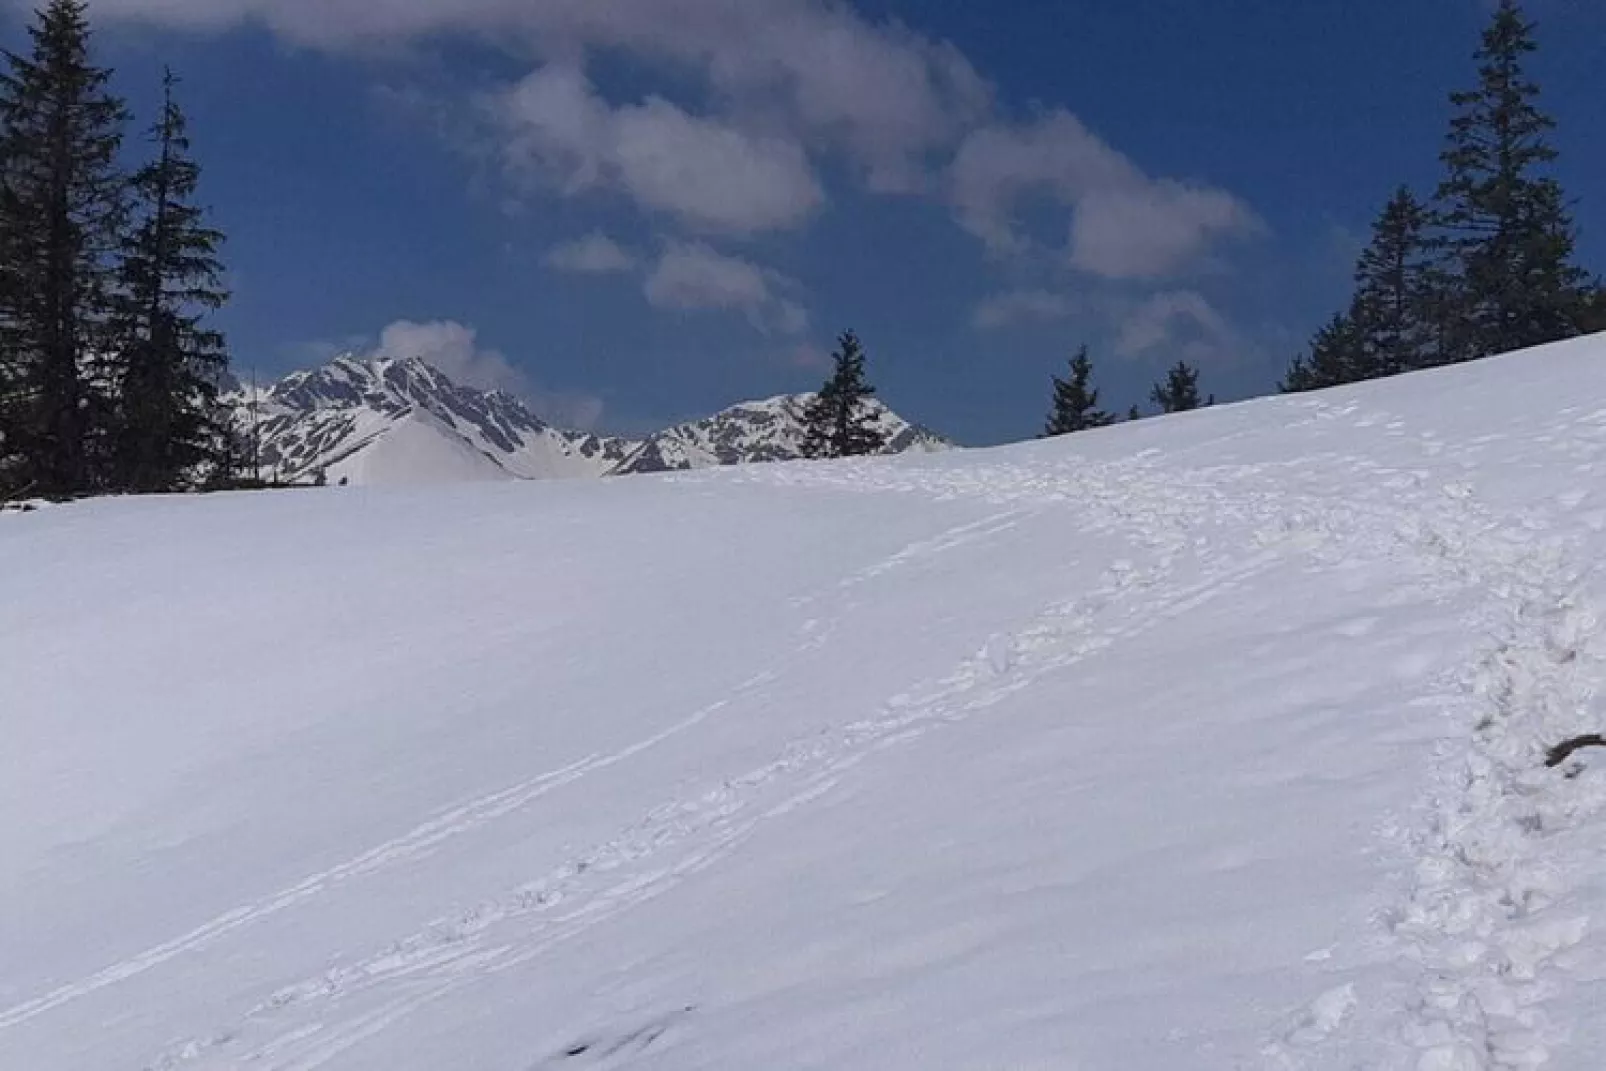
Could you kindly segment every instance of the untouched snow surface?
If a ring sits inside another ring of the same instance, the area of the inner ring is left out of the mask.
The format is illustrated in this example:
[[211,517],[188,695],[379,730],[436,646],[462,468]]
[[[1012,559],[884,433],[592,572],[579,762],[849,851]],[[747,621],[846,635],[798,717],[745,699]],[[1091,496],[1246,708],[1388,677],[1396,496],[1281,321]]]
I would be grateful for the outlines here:
[[260,1069],[1083,1069],[1600,1069],[1606,1056],[1606,751],[1545,770],[1545,746],[1603,726],[1606,483],[1606,342],[1586,342],[1322,395],[1268,400],[994,451],[604,481],[121,501],[0,515],[0,1067],[70,1071]]

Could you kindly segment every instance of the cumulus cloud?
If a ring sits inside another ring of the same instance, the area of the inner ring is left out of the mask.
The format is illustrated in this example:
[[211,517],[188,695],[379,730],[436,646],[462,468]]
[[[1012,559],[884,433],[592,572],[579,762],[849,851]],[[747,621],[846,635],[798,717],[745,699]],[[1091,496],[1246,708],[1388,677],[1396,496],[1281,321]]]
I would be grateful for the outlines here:
[[494,100],[491,111],[506,136],[505,157],[513,171],[548,182],[571,194],[598,188],[619,188],[645,209],[666,213],[690,228],[742,234],[795,226],[821,203],[824,195],[801,145],[783,138],[745,133],[721,122],[692,115],[664,99],[651,97],[639,105],[612,106],[598,95],[579,66],[561,62],[546,65]]
[[1079,311],[1079,304],[1069,296],[1044,290],[1018,290],[992,296],[981,302],[973,313],[974,326],[987,329],[1002,328],[1028,322],[1049,322],[1069,318]]
[[1141,357],[1163,348],[1195,362],[1224,356],[1233,344],[1234,334],[1224,317],[1200,294],[1193,290],[1163,292],[1152,296],[1127,315],[1121,325],[1115,346],[1116,353],[1124,357]]
[[420,358],[435,367],[459,384],[487,390],[504,390],[518,394],[526,385],[523,375],[499,350],[479,346],[477,329],[455,321],[445,320],[422,322],[401,320],[384,327],[369,356],[400,358]]
[[[1052,250],[1065,265],[1099,280],[1157,283],[1200,263],[1225,241],[1253,233],[1262,226],[1249,207],[1225,189],[1148,174],[1061,108],[1019,122],[997,105],[992,87],[957,49],[891,20],[868,18],[846,0],[280,0],[92,0],[98,14],[203,30],[253,23],[301,45],[346,50],[448,39],[488,41],[526,65],[514,79],[487,94],[478,116],[519,196],[548,193],[619,198],[635,205],[677,236],[730,238],[798,228],[828,200],[821,175],[846,173],[874,192],[944,195],[958,221],[1000,257]],[[649,89],[626,96],[601,90],[590,77],[598,57],[626,61]],[[1064,213],[1063,229],[1046,241],[1022,223],[1023,209],[1048,201]],[[1042,301],[977,311],[989,321],[1051,314]],[[592,252],[595,270],[623,270],[621,258]],[[777,330],[790,315],[772,306],[760,321]]]
[[1255,217],[1240,200],[1221,190],[1192,187],[1169,180],[1149,181],[1123,189],[1098,190],[1081,199],[1076,207],[1070,243],[1071,264],[1080,270],[1112,279],[1151,279],[1168,275],[1198,259],[1218,239],[1251,233],[1260,227]]
[[643,291],[650,305],[661,310],[722,310],[742,313],[761,332],[797,336],[806,332],[810,323],[807,311],[790,293],[797,285],[780,275],[742,258],[722,254],[704,243],[674,243],[667,247],[646,280]]
[[[510,25],[521,0],[466,0],[449,6],[429,0],[90,0],[97,15],[143,21],[195,30],[221,30],[244,24],[258,24],[295,43],[334,48],[373,42],[391,42],[448,30],[482,28]],[[29,5],[32,0],[13,0],[14,7]]]
[[602,232],[593,232],[585,237],[550,248],[543,258],[543,263],[551,270],[584,274],[604,274],[630,272],[638,265],[636,255]]
[[603,416],[604,404],[601,398],[587,393],[544,390],[537,386],[498,349],[480,345],[476,328],[451,320],[420,322],[401,319],[383,328],[377,341],[360,349],[362,357],[417,358],[426,361],[459,385],[486,390],[500,390],[524,399],[541,418],[557,426],[587,430],[594,428]]
[[527,401],[532,412],[548,423],[560,428],[591,432],[597,430],[603,419],[606,407],[602,397],[587,392],[547,390],[529,387],[521,396]]
[[1046,196],[1073,212],[1067,256],[1075,268],[1111,280],[1159,279],[1184,267],[1220,238],[1250,234],[1261,225],[1247,206],[1227,192],[1148,176],[1069,113],[1059,109],[1025,125],[993,124],[969,134],[950,168],[950,193],[961,223],[998,255],[1024,253],[1032,245],[1015,216],[1023,199]]
[[292,41],[330,49],[394,43],[447,34],[491,36],[505,46],[524,46],[532,56],[571,58],[602,50],[623,52],[679,68],[704,82],[724,112],[752,112],[755,120],[781,123],[790,134],[846,151],[877,188],[904,189],[920,183],[923,155],[951,143],[990,103],[990,89],[958,51],[893,23],[875,23],[835,0],[442,0],[93,0],[99,14],[202,29],[257,23]]

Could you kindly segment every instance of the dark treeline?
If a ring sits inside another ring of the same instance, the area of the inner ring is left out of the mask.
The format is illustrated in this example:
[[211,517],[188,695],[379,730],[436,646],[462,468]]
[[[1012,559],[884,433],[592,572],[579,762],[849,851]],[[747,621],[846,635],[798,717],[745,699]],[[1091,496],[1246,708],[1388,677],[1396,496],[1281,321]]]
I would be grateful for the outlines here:
[[196,202],[199,177],[172,73],[164,79],[161,107],[135,154],[125,143],[133,116],[111,88],[111,71],[94,64],[84,0],[51,0],[29,26],[30,50],[0,55],[0,480],[0,499],[25,495],[62,498],[93,493],[173,491],[226,481],[235,469],[234,435],[219,397],[228,372],[224,339],[206,325],[206,316],[227,301],[218,254],[223,239]]

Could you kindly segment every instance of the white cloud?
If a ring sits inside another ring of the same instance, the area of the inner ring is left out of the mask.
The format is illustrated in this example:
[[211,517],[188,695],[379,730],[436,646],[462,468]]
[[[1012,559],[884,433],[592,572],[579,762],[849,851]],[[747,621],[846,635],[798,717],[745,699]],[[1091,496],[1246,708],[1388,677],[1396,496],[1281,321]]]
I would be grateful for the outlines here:
[[1076,207],[1070,246],[1071,262],[1078,269],[1111,279],[1147,279],[1165,277],[1201,257],[1217,239],[1248,234],[1259,228],[1256,219],[1243,203],[1224,191],[1188,186],[1168,180],[1143,182],[1128,189],[1097,190],[1083,198]]
[[1018,290],[992,296],[981,302],[972,314],[975,327],[990,329],[1007,327],[1026,322],[1048,322],[1066,319],[1080,311],[1080,304],[1069,296],[1044,290]]
[[[346,50],[450,38],[487,42],[528,65],[523,76],[488,95],[492,151],[525,196],[537,191],[623,198],[669,225],[672,234],[742,236],[801,227],[828,199],[820,177],[841,161],[863,186],[884,193],[945,193],[960,223],[1000,256],[1051,250],[1068,266],[1099,279],[1162,281],[1204,260],[1224,242],[1262,227],[1249,207],[1224,189],[1149,175],[1061,108],[1018,123],[997,107],[992,88],[957,49],[892,21],[867,18],[848,0],[280,0],[92,0],[100,14],[208,30],[254,22],[298,44]],[[629,63],[633,76],[659,80],[640,95],[609,97],[587,75],[599,55]],[[1022,223],[1023,208],[1047,201],[1064,215],[1058,234],[1046,241]]]
[[[255,22],[292,41],[330,49],[403,42],[447,34],[493,38],[504,47],[525,47],[533,56],[576,58],[597,50],[614,50],[682,69],[701,79],[717,98],[716,106],[729,113],[747,111],[781,122],[788,137],[807,139],[847,151],[877,188],[906,189],[920,182],[923,155],[951,144],[990,104],[990,89],[958,51],[891,23],[874,23],[837,0],[452,0],[94,0],[98,14],[208,30]],[[34,0],[13,0],[20,8]]]
[[543,258],[543,263],[552,270],[584,274],[601,274],[630,272],[638,265],[636,256],[611,238],[600,232],[593,232],[585,237],[550,248]]
[[602,420],[606,407],[600,396],[584,392],[572,392],[529,389],[521,395],[527,401],[532,412],[546,422],[559,428],[582,431],[595,431]]
[[692,117],[667,101],[650,98],[643,106],[622,108],[616,115],[616,161],[624,185],[642,204],[669,212],[692,226],[746,233],[796,225],[824,200],[801,145],[775,137],[754,137],[709,120]]
[[801,145],[778,137],[748,134],[714,120],[696,117],[660,98],[615,108],[597,94],[578,65],[554,62],[543,67],[492,102],[492,114],[506,137],[505,158],[514,172],[537,178],[571,194],[598,188],[619,188],[645,209],[666,213],[692,229],[742,234],[796,226],[823,201],[823,193]]
[[587,430],[594,428],[604,415],[604,402],[597,396],[579,392],[550,391],[537,387],[523,371],[512,364],[502,351],[480,345],[476,328],[451,320],[420,322],[401,319],[383,328],[376,343],[359,348],[364,357],[417,358],[426,361],[460,386],[503,391],[526,400],[535,414],[559,427]]
[[674,243],[666,249],[645,282],[644,293],[650,305],[661,310],[719,310],[743,313],[760,332],[799,336],[807,331],[810,322],[806,308],[786,293],[796,286],[783,276],[741,258],[722,254],[703,243]]
[[1221,314],[1201,295],[1193,290],[1162,292],[1149,298],[1127,315],[1121,325],[1115,346],[1116,353],[1124,357],[1140,357],[1161,349],[1175,350],[1178,356],[1197,361],[1226,356],[1234,344],[1234,332]]
[[1152,178],[1086,128],[1076,117],[1060,109],[1026,125],[993,125],[974,131],[961,147],[950,170],[950,193],[961,223],[998,255],[1015,255],[1032,247],[1014,214],[1022,201],[1034,196],[1047,197],[1073,212],[1067,257],[1075,268],[1106,279],[1129,280],[1160,278],[1184,268],[1219,239],[1252,233],[1261,225],[1246,205],[1225,191]]
[[479,346],[476,328],[448,320],[424,322],[401,320],[384,327],[370,355],[375,357],[418,358],[427,362],[461,385],[520,393],[526,385],[523,374],[515,368],[500,351]]

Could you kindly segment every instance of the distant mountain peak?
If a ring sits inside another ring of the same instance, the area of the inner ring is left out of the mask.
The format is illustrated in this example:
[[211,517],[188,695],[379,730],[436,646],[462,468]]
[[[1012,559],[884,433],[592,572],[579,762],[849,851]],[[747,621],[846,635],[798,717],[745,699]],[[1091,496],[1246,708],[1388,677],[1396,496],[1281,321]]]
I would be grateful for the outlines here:
[[[810,394],[784,395],[738,404],[711,416],[670,428],[638,441],[558,429],[537,417],[522,400],[504,390],[484,390],[458,385],[439,369],[418,357],[372,357],[344,353],[319,368],[292,373],[258,393],[254,419],[264,471],[286,481],[310,480],[321,472],[331,482],[394,484],[627,475],[799,458],[803,432],[802,413]],[[943,449],[952,445],[874,401],[878,420],[889,437],[889,453]],[[243,390],[234,395],[247,424],[254,422]]]
[[[801,457],[805,428],[804,413],[813,393],[781,395],[737,404],[711,416],[671,427],[651,436],[616,468],[615,474],[649,473],[744,463],[792,460]],[[909,423],[877,399],[868,400],[887,442],[886,454],[933,451],[951,448],[953,444],[925,428]]]

